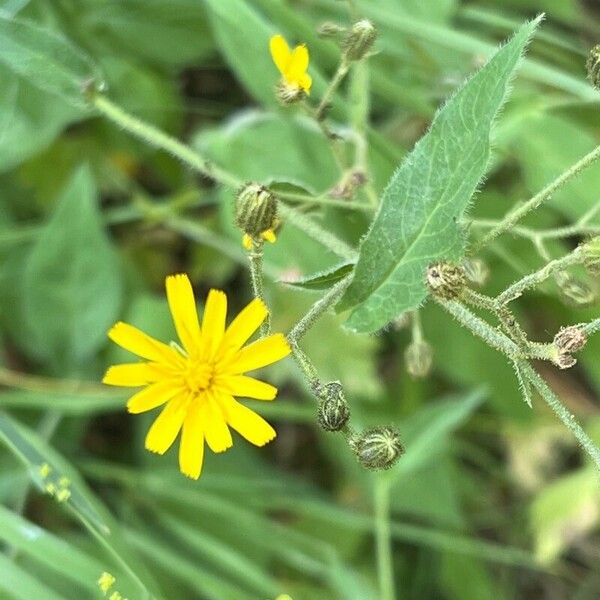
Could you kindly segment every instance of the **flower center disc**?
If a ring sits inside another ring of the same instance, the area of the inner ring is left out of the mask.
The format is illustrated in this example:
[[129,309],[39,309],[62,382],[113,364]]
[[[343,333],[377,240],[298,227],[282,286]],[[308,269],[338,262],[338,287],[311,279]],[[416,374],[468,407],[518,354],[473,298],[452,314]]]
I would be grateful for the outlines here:
[[206,390],[210,385],[212,381],[214,371],[212,366],[204,362],[199,362],[195,363],[191,363],[184,376],[185,382],[190,392],[197,393]]

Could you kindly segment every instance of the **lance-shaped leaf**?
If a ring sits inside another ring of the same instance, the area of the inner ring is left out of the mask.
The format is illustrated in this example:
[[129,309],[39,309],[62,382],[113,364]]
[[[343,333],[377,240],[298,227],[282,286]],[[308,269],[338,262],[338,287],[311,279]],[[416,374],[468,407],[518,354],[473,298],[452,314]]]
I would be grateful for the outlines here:
[[461,87],[437,114],[428,133],[419,141],[392,177],[383,195],[379,210],[370,229],[362,243],[353,281],[339,305],[340,310],[353,309],[346,326],[361,333],[375,331],[405,311],[418,307],[426,297],[424,274],[428,265],[439,260],[458,260],[464,252],[464,240],[457,222],[464,213],[477,187],[484,176],[490,155],[490,134],[493,122],[506,97],[510,82],[526,46],[542,17],[524,25],[507,44],[500,48],[485,66]]

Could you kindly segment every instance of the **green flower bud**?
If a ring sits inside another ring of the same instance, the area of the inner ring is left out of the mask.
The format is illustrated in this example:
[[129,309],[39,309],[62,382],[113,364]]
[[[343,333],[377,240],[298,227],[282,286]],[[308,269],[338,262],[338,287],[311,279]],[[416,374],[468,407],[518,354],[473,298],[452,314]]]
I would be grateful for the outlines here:
[[318,412],[318,421],[321,427],[327,431],[339,431],[345,426],[349,419],[350,413],[341,383],[338,380],[324,385],[320,392],[322,399],[319,405]]
[[584,265],[591,275],[600,275],[600,236],[596,236],[585,243],[583,247]]
[[412,342],[407,348],[404,355],[406,369],[411,376],[418,378],[426,377],[429,373],[431,368],[433,357],[432,347],[426,341],[420,341],[418,342]]
[[347,33],[343,43],[343,47],[346,59],[352,61],[357,61],[362,59],[372,47],[377,37],[377,31],[373,24],[366,18],[355,23]]
[[351,445],[361,465],[368,469],[377,470],[390,468],[404,452],[404,448],[401,442],[399,433],[395,428],[387,426],[382,426],[369,429],[363,432],[351,441]]
[[460,296],[466,284],[466,279],[464,271],[462,267],[451,263],[439,262],[429,266],[426,273],[426,283],[431,293],[435,296],[445,299],[454,299]]
[[347,29],[335,23],[331,22],[325,22],[320,25],[317,30],[318,36],[322,38],[336,38],[341,34],[347,31]]
[[576,278],[565,272],[558,272],[555,277],[558,286],[562,297],[566,304],[578,307],[591,305],[596,299],[596,294],[594,289],[584,280]]
[[246,234],[254,239],[258,239],[262,233],[275,227],[277,216],[277,199],[268,189],[256,183],[249,183],[242,188],[239,192],[236,199],[236,216],[235,214],[236,225]]
[[596,89],[600,90],[600,44],[595,46],[590,50],[586,64],[586,67],[589,80]]
[[489,277],[489,269],[486,263],[482,260],[478,258],[473,258],[471,259],[465,259],[461,265],[464,271],[467,280],[474,285],[480,287],[486,284]]

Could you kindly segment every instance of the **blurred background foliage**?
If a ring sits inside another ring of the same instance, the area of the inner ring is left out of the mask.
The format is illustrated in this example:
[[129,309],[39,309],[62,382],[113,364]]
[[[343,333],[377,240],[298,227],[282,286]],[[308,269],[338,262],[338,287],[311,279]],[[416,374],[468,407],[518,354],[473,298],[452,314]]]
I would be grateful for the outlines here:
[[[240,233],[232,226],[232,194],[61,98],[42,91],[0,65],[0,384],[0,501],[0,597],[26,600],[99,598],[96,581],[103,569],[117,575],[118,589],[132,600],[146,590],[165,599],[266,599],[286,591],[295,599],[377,599],[372,509],[374,475],[362,471],[339,437],[317,430],[314,403],[290,359],[268,372],[282,390],[276,403],[256,407],[278,427],[278,439],[263,450],[239,442],[227,455],[208,455],[202,480],[193,483],[179,474],[173,452],[162,458],[144,452],[142,439],[152,416],[130,417],[123,409],[125,395],[97,384],[105,367],[126,357],[106,340],[107,327],[122,318],[167,341],[174,336],[162,287],[166,273],[188,271],[201,299],[211,286],[227,290],[237,310],[251,297]],[[540,401],[531,409],[523,402],[509,364],[430,304],[422,312],[425,334],[435,351],[433,372],[425,381],[408,377],[402,362],[410,331],[398,327],[372,337],[347,334],[334,314],[322,319],[303,343],[323,377],[345,382],[356,425],[396,423],[408,450],[393,472],[391,532],[399,598],[510,598],[597,598],[600,591],[600,494],[597,478],[568,433]],[[325,20],[349,21],[343,1],[329,0],[1,0],[2,11],[63,34],[97,61],[108,83],[109,96],[131,112],[195,146],[241,178],[290,183],[318,193],[336,184],[337,174],[328,145],[317,129],[300,114],[278,107],[273,91],[278,76],[267,50],[268,37],[277,32],[310,47],[314,97],[319,99],[340,55],[334,43],[317,38],[316,27]],[[585,78],[585,53],[600,40],[600,8],[595,0],[357,0],[359,13],[373,20],[381,34],[368,68],[371,92],[370,164],[379,193],[401,158],[425,130],[437,106],[524,20],[546,10],[548,18],[533,43],[496,130],[493,168],[472,209],[476,217],[494,218],[537,191],[599,142],[600,102]],[[292,226],[283,226],[278,243],[265,251],[275,330],[287,331],[317,296],[276,283],[282,278],[306,275],[338,263],[337,257]],[[576,368],[559,373],[547,366],[542,373],[596,440],[600,442],[600,335],[587,345]],[[534,338],[548,342],[561,325],[589,320],[599,310],[565,304],[555,285],[547,285],[518,302],[519,315]],[[600,170],[593,167],[562,190],[528,222],[540,228],[568,225],[600,200]],[[529,241],[508,235],[495,242],[485,254],[492,276],[486,290],[493,294],[542,262]],[[353,245],[368,225],[364,213],[329,208],[312,211],[312,216]],[[37,468],[45,462],[70,479],[71,501],[61,504],[29,487],[43,484]],[[336,97],[331,118],[342,123],[352,120],[353,82]],[[548,241],[548,252],[558,257],[578,240]]]

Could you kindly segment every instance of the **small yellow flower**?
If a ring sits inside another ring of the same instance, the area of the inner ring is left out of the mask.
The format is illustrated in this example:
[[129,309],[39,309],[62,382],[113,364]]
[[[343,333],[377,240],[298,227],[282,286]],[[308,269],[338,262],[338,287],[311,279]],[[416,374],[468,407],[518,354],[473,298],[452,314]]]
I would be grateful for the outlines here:
[[261,400],[274,400],[278,388],[243,374],[281,360],[291,352],[283,334],[274,334],[243,347],[267,316],[267,309],[261,300],[253,299],[226,328],[227,297],[222,291],[210,290],[205,305],[201,328],[198,318],[193,290],[186,274],[167,276],[166,285],[168,303],[182,348],[157,341],[131,325],[119,322],[109,332],[110,339],[127,350],[149,361],[111,366],[102,381],[110,385],[134,387],[147,386],[129,399],[127,406],[129,413],[141,413],[166,405],[147,433],[145,444],[147,450],[164,455],[182,430],[179,451],[180,472],[191,478],[198,479],[202,470],[204,441],[214,453],[223,452],[232,446],[230,426],[255,446],[262,446],[276,437],[276,431],[261,417],[234,399],[234,395]]
[[109,600],[123,600],[123,596],[117,591],[114,591],[109,598]]
[[[277,237],[273,229],[269,229],[262,232],[260,236],[264,241],[268,241],[270,243],[276,243]],[[242,244],[245,249],[249,251],[252,250],[253,245],[253,241],[252,237],[248,234],[244,234],[242,241]]]
[[304,44],[296,46],[292,51],[283,36],[279,35],[273,35],[270,40],[270,52],[274,62],[281,74],[283,83],[292,92],[297,90],[309,95],[312,84],[312,78],[307,72],[309,61],[309,53],[307,48]]
[[57,490],[56,485],[53,483],[48,483],[44,488],[47,493],[52,496],[54,496]]
[[113,586],[116,580],[114,576],[107,572],[103,572],[97,582],[100,589],[104,594]]
[[58,502],[66,502],[71,496],[71,492],[68,488],[63,488],[58,490],[56,494],[56,498]]
[[43,463],[39,468],[39,472],[42,479],[46,479],[50,474],[52,470],[49,464],[47,463]]

